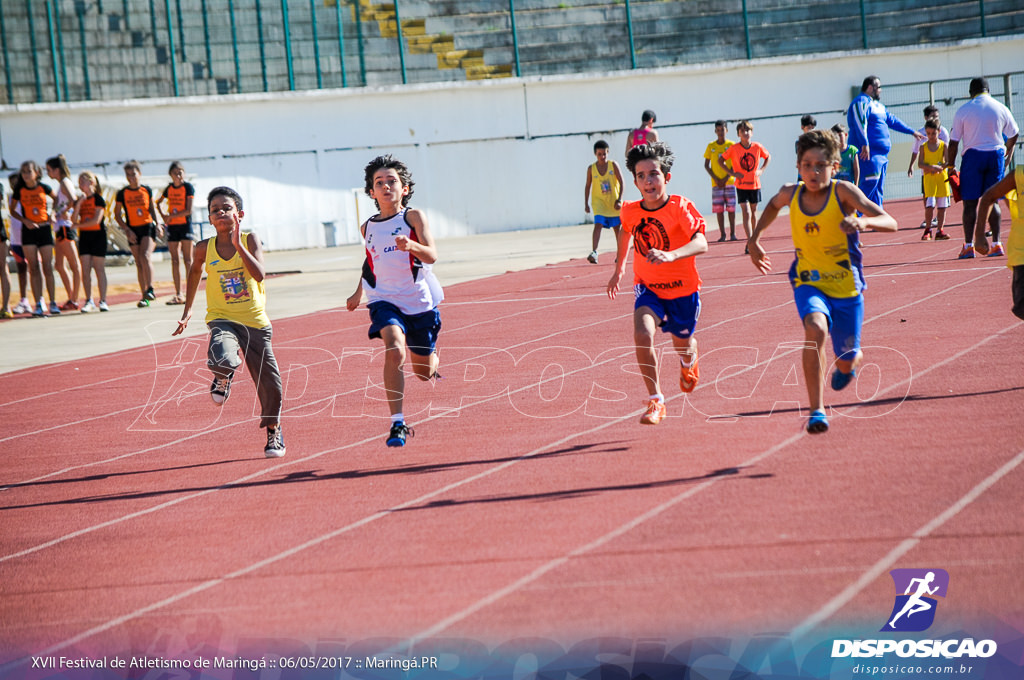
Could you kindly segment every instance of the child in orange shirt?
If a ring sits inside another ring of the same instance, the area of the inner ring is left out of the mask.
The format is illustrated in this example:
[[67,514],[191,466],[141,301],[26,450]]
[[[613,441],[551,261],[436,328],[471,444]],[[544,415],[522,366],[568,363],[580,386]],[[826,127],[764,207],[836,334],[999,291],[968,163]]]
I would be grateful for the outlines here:
[[641,424],[659,424],[667,413],[659,380],[657,355],[655,351],[655,330],[671,333],[673,345],[680,357],[680,386],[683,392],[692,392],[699,379],[697,345],[694,335],[700,311],[700,280],[695,264],[695,256],[707,252],[708,245],[705,235],[705,220],[689,200],[681,196],[669,195],[667,187],[674,158],[671,149],[663,142],[633,146],[627,157],[626,165],[643,197],[640,201],[626,202],[621,209],[622,228],[619,237],[615,272],[607,284],[607,293],[612,300],[616,297],[626,266],[626,259],[632,238],[634,251],[634,334],[637,360],[642,377],[650,395]]
[[718,158],[719,165],[730,175],[736,178],[737,201],[741,205],[744,234],[749,240],[753,226],[757,224],[756,207],[761,201],[761,185],[760,178],[770,161],[770,155],[762,145],[752,141],[753,124],[746,120],[738,122],[737,131],[740,141],[731,147]]

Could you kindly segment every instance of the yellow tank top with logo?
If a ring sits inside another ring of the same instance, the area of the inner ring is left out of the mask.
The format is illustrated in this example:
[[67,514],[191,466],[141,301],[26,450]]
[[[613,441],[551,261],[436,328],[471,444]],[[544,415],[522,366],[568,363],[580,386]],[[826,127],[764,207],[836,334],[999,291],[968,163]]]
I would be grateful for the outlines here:
[[[222,259],[216,249],[215,237],[208,239],[205,263],[207,309],[206,322],[217,320],[228,320],[253,328],[264,328],[272,325],[265,309],[266,296],[263,283],[256,281],[246,269],[238,252],[227,260]],[[246,247],[251,234],[243,233],[243,243]]]
[[796,257],[790,269],[790,278],[794,288],[804,285],[811,285],[830,297],[839,298],[852,298],[860,294],[865,287],[862,269],[862,258],[858,233],[848,234],[842,231],[839,226],[845,216],[836,193],[837,182],[833,181],[829,189],[828,198],[823,208],[817,214],[808,214],[801,208],[800,197],[804,191],[804,183],[799,183],[790,205],[790,217],[791,231]]
[[[925,197],[951,197],[951,191],[948,181],[948,171],[944,170],[940,173],[924,174],[923,179],[924,193]],[[931,151],[928,147],[928,142],[922,145],[920,153],[924,163],[928,165],[943,165],[946,153],[946,144],[939,139],[936,151]]]
[[590,165],[591,179],[591,197],[592,209],[595,215],[606,217],[619,217],[619,211],[615,209],[614,205],[621,192],[621,186],[619,180],[614,171],[614,163],[609,161],[604,175],[600,174],[597,168],[597,162]]

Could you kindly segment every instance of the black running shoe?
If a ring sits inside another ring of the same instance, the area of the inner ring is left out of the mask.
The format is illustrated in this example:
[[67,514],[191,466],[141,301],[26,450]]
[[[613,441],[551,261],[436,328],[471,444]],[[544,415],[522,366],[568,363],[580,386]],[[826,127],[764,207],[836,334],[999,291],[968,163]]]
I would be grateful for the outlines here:
[[212,401],[218,405],[222,405],[228,398],[230,394],[231,378],[215,378],[210,387],[210,393]]
[[414,431],[402,422],[392,424],[386,443],[388,447],[401,447],[405,445],[407,437],[414,436]]
[[267,428],[267,444],[264,451],[266,458],[279,458],[285,456],[286,450],[283,440],[282,428],[280,424],[275,428]]

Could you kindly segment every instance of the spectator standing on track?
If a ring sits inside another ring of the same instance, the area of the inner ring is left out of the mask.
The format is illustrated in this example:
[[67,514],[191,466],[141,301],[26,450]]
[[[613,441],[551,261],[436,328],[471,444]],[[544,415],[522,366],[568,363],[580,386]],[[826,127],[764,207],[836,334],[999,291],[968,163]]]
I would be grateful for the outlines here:
[[609,144],[604,140],[598,140],[594,145],[593,150],[597,160],[587,167],[585,187],[585,212],[589,214],[593,205],[594,217],[594,224],[592,236],[592,251],[587,259],[589,263],[598,264],[598,246],[603,229],[612,229],[617,241],[621,222],[619,215],[622,200],[623,182],[619,167],[615,161],[608,161]]
[[[9,300],[11,289],[10,279],[7,264],[7,259],[9,252],[9,248],[10,238],[8,232],[6,223],[0,222],[0,266],[0,295],[2,295],[2,304],[0,304],[0,318],[6,319],[13,318],[14,315],[9,306]],[[0,203],[1,205],[4,197],[4,192],[2,184],[0,184]]]
[[265,269],[261,241],[254,233],[242,232],[240,225],[244,215],[242,198],[235,190],[223,186],[212,189],[207,198],[210,220],[217,234],[199,243],[188,275],[185,302],[181,319],[172,335],[180,335],[187,327],[199,284],[205,269],[206,277],[207,326],[210,330],[208,364],[214,376],[210,389],[211,400],[219,406],[227,402],[234,373],[242,363],[239,353],[243,354],[246,367],[255,384],[261,407],[260,428],[267,428],[267,442],[264,452],[266,458],[279,458],[286,454],[281,423],[283,393],[281,376],[272,347],[272,325],[266,312]]
[[641,200],[626,203],[621,210],[623,229],[619,236],[615,271],[606,286],[609,299],[615,299],[625,272],[628,252],[632,238],[634,253],[634,304],[633,323],[637,362],[649,396],[641,424],[657,425],[667,414],[664,395],[661,390],[655,341],[656,329],[670,333],[673,345],[680,358],[680,388],[685,393],[693,392],[699,380],[697,341],[694,336],[701,308],[699,291],[701,282],[694,257],[709,250],[705,234],[705,220],[689,200],[679,195],[669,195],[668,188],[674,156],[666,144],[656,142],[635,147],[630,150],[626,163],[642,196]]
[[[960,168],[960,188],[963,205],[963,225],[965,242],[957,259],[972,259],[975,255],[973,244],[979,198],[1003,178],[1005,168],[1011,159],[1020,129],[1008,108],[990,96],[988,82],[984,77],[971,79],[969,87],[970,100],[961,106],[955,114],[947,150],[946,166],[955,167],[956,158],[962,144],[962,158]],[[997,202],[989,213],[988,224],[994,241],[988,257],[1004,255],[1005,251],[999,239],[1001,212]]]
[[718,120],[715,124],[716,139],[708,144],[703,156],[705,160],[704,167],[711,179],[712,187],[712,211],[716,216],[720,234],[718,242],[726,241],[726,233],[724,223],[724,213],[728,212],[730,240],[737,240],[735,233],[735,213],[737,197],[734,177],[729,172],[730,167],[723,168],[718,162],[718,158],[732,146],[736,143],[726,138],[727,124],[726,120]]
[[856,185],[858,184],[860,172],[858,158],[858,150],[853,146],[848,143],[848,131],[846,126],[840,122],[831,127],[831,132],[836,135],[842,149],[841,156],[840,165],[835,178],[839,180],[848,181]]
[[74,230],[71,225],[70,215],[78,198],[76,189],[71,179],[66,158],[61,154],[46,161],[46,170],[49,177],[58,183],[53,206],[53,223],[55,243],[55,268],[62,280],[69,300],[60,308],[64,311],[79,310],[78,300],[81,290],[82,281],[81,264]]
[[1013,272],[1011,288],[1013,304],[1012,313],[1024,321],[1024,166],[1017,166],[1012,174],[1007,175],[983,195],[979,202],[975,236],[975,248],[979,254],[985,255],[990,251],[985,232],[985,227],[989,214],[1000,198],[1006,197],[1008,201],[1012,220],[1010,233],[1007,239],[1007,265]]
[[[79,234],[79,250],[82,266],[83,289],[86,300],[81,309],[81,313],[104,312],[109,310],[106,300],[107,284],[105,261],[107,246],[107,235],[104,221],[105,217],[106,202],[101,193],[101,186],[99,180],[94,173],[87,171],[79,175],[78,180],[82,195],[78,201],[71,219]],[[94,302],[92,295],[92,272],[96,274],[99,305]]]
[[[926,125],[929,120],[934,119],[940,123],[938,137],[947,147],[949,142],[949,134],[947,129],[941,125],[938,108],[935,104],[930,104],[923,109],[924,120]],[[918,165],[917,163],[921,148],[925,140],[915,138],[913,146],[907,173],[908,177],[912,177]],[[926,229],[937,227],[937,220],[934,219],[930,222],[922,222],[919,228]],[[922,176],[922,188],[923,206],[927,202],[924,196],[924,179]],[[920,134],[927,136],[926,127],[922,126],[918,131]],[[945,161],[943,158],[943,165]]]
[[660,140],[658,134],[654,129],[654,125],[657,121],[655,111],[649,110],[645,110],[642,114],[641,127],[631,130],[627,138],[625,152],[627,157],[630,150],[635,146],[642,144],[651,144]]
[[20,217],[22,208],[12,193],[20,180],[20,173],[14,172],[7,177],[11,193],[8,204],[8,209],[10,233],[10,251],[16,265],[19,288],[20,301],[11,311],[15,315],[31,313],[32,308],[27,298],[28,284],[28,268],[24,253],[22,241],[22,231],[23,227]]
[[50,315],[59,315],[61,311],[55,300],[55,287],[52,264],[54,243],[48,201],[55,201],[55,194],[49,186],[41,182],[41,172],[35,161],[26,161],[21,165],[19,178],[12,194],[12,201],[20,204],[20,220],[22,224],[22,247],[27,264],[32,293],[36,303],[32,313],[35,317],[44,317],[43,291],[44,285],[50,300],[49,311]]
[[[183,304],[181,271],[188,272],[191,266],[194,247],[194,238],[191,228],[191,218],[194,196],[194,186],[184,180],[185,173],[183,164],[179,161],[173,161],[168,172],[172,180],[155,203],[167,229],[167,246],[171,261],[172,276],[175,294],[166,304],[171,305]],[[167,202],[167,211],[162,210],[161,204]]]
[[734,144],[719,157],[719,166],[736,179],[737,199],[742,211],[742,221],[745,238],[748,240],[757,221],[756,207],[761,201],[761,183],[760,178],[770,161],[770,155],[762,145],[752,141],[753,124],[747,120],[738,122],[737,130],[740,140],[738,144]]
[[891,148],[890,129],[912,135],[917,139],[924,140],[924,134],[915,131],[897,117],[889,113],[880,101],[881,82],[877,76],[871,75],[863,80],[861,92],[853,101],[847,111],[847,122],[850,132],[850,143],[860,149],[860,180],[859,187],[868,199],[879,206],[883,206],[883,195],[884,183],[888,162],[888,154]]
[[114,210],[114,217],[126,235],[136,265],[138,282],[142,296],[137,306],[141,308],[148,307],[156,297],[153,287],[154,274],[152,257],[155,247],[155,241],[163,229],[158,222],[153,193],[149,186],[141,184],[141,166],[137,161],[131,160],[123,166],[128,185],[117,192]]
[[442,324],[438,305],[443,301],[443,291],[431,269],[439,254],[423,211],[407,208],[415,186],[411,174],[405,164],[389,155],[374,158],[364,169],[365,193],[374,200],[379,212],[361,225],[366,252],[362,275],[355,291],[346,301],[347,310],[353,311],[358,307],[365,289],[370,315],[369,339],[382,339],[385,347],[383,382],[389,405],[391,425],[386,444],[390,447],[402,447],[414,431],[406,425],[403,411],[405,386],[404,365],[408,354],[414,375],[421,380],[428,381],[439,378],[436,342]]
[[812,434],[828,431],[829,425],[824,408],[825,340],[831,334],[836,367],[831,380],[832,389],[839,391],[846,387],[856,375],[856,369],[863,357],[860,340],[864,309],[863,289],[867,288],[863,277],[859,233],[866,231],[897,231],[897,222],[851,183],[832,180],[840,160],[840,142],[831,132],[815,130],[798,139],[800,183],[786,185],[770,200],[749,242],[750,258],[763,275],[771,271],[771,261],[758,239],[784,208],[789,207],[789,218],[796,255],[789,272],[798,312],[804,327],[806,344],[802,356],[803,371],[808,392],[811,412],[806,428]]
[[[932,240],[932,224],[936,226],[935,240],[948,240],[949,236],[944,231],[945,216],[952,194],[948,179],[948,171],[945,164],[946,154],[946,144],[939,139],[939,131],[940,125],[937,119],[929,119],[924,127],[929,140],[920,148],[919,166],[924,174],[922,178],[925,195],[925,210],[923,224],[927,225],[921,239]],[[933,212],[937,215],[933,220]]]

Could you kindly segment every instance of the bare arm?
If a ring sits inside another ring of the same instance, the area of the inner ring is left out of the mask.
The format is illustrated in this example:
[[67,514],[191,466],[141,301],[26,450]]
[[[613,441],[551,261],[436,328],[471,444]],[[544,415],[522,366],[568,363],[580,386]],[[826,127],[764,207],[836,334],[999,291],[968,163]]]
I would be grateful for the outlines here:
[[591,173],[589,165],[586,173],[585,190],[585,212],[590,214],[590,199],[592,183]]
[[1014,148],[1017,142],[1019,134],[1005,140],[1006,142],[1006,149],[1004,161],[1006,167],[1008,167],[1013,158]]
[[618,209],[621,208],[622,197],[625,186],[621,172],[616,162],[612,161],[611,162],[614,172],[619,184],[619,192],[616,198],[616,203],[615,207]]
[[236,211],[234,215],[234,225],[231,236],[232,243],[240,256],[244,267],[257,283],[264,281],[266,276],[261,240],[254,232],[249,234],[244,247],[241,242],[241,234],[239,218]]
[[425,264],[434,264],[437,260],[437,250],[435,242],[429,228],[425,214],[421,210],[413,209],[406,212],[406,219],[416,235],[417,240],[413,240],[403,236],[396,236],[396,246],[403,251],[408,252]]
[[766,205],[748,241],[747,247],[752,261],[756,268],[763,274],[768,274],[771,270],[771,261],[763,247],[759,242],[761,234],[768,228],[777,217],[780,211],[792,201],[793,194],[797,186],[796,184],[788,184],[783,186],[777,194]]
[[955,165],[959,145],[959,141],[951,140],[950,141],[947,146],[947,150],[945,162],[947,166],[953,168]]
[[985,233],[988,228],[988,218],[994,204],[1016,187],[1015,176],[1012,172],[987,190],[980,199],[978,206],[974,238],[974,247],[979,254],[986,255],[989,251],[989,244]]
[[619,285],[626,269],[626,260],[632,237],[632,234],[623,228],[619,230],[617,245],[617,256],[614,272],[607,285],[607,294],[610,299],[615,299],[619,289]]
[[187,277],[185,302],[181,318],[178,323],[178,328],[171,334],[174,336],[183,333],[187,327],[191,316],[191,311],[203,273],[209,238],[198,243],[194,250],[193,259]]
[[910,161],[908,167],[907,173],[908,177],[912,177],[914,173],[914,168],[916,164],[919,168],[918,161],[918,152],[913,152],[910,157]]
[[[839,226],[846,233],[870,231],[891,232],[897,231],[898,227],[896,220],[879,206],[867,198],[859,188],[848,182],[838,182],[836,194],[844,210],[848,213]],[[863,213],[858,217],[857,212]]]

